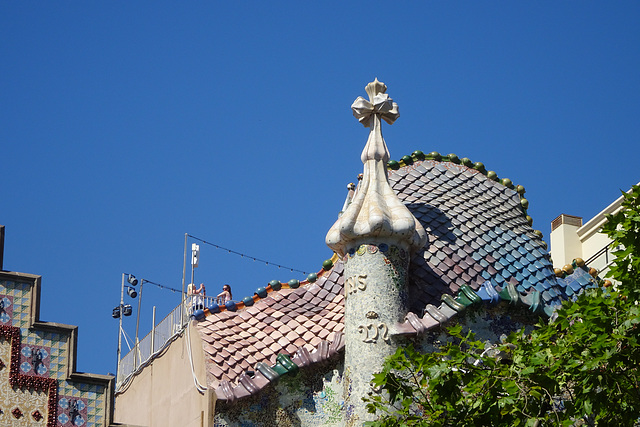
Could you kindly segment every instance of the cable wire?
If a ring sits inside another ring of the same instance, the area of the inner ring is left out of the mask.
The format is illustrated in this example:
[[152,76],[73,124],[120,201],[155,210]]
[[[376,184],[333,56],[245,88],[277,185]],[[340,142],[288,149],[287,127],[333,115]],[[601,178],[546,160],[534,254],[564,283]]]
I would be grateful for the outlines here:
[[193,357],[191,348],[192,342],[191,344],[190,326],[188,323],[186,326],[187,344],[187,349],[190,365],[192,377],[196,388],[200,393],[204,393],[207,389],[207,387],[200,384],[195,372]]
[[163,289],[172,290],[170,291],[181,293],[182,291],[154,282],[146,279],[143,279],[145,284],[146,283],[152,284],[162,289]]
[[187,234],[187,235],[195,240],[199,241],[204,244],[212,246],[218,249],[224,250],[244,258],[245,257],[254,261],[262,263],[266,265],[272,265],[281,268],[289,269],[292,272],[299,272],[306,275],[308,272],[298,269],[286,266],[268,261],[227,248],[221,246],[204,240],[193,235]]

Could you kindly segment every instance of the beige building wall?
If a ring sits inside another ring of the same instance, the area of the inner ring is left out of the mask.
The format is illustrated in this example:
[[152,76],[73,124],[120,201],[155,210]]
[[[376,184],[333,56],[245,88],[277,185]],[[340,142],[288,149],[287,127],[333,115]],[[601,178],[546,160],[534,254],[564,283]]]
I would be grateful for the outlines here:
[[116,394],[114,422],[133,426],[150,427],[212,427],[215,410],[215,391],[207,390],[202,393],[197,390],[193,378],[188,346],[190,345],[195,375],[201,385],[206,385],[205,360],[199,333],[190,321],[188,329],[169,346],[165,352],[154,359],[134,377],[129,385]]
[[552,221],[552,231],[550,237],[550,250],[554,268],[561,268],[565,265],[571,263],[574,258],[583,258],[582,247],[582,243],[579,238],[577,232],[582,225],[582,218],[564,214],[562,214]]
[[589,267],[594,267],[599,271],[601,276],[605,274],[613,259],[611,252],[614,249],[609,247],[611,240],[601,230],[606,221],[606,215],[616,213],[620,210],[623,196],[620,197],[584,224],[581,217],[562,214],[551,222],[550,251],[554,268],[561,268],[566,264],[570,264],[574,258],[581,258],[585,260]]

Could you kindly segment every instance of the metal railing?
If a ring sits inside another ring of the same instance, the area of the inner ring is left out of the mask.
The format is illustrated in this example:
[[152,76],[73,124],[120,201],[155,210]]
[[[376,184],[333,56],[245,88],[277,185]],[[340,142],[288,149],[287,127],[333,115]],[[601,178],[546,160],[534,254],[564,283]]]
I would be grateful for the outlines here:
[[116,385],[116,392],[118,392],[123,384],[129,379],[129,377],[142,367],[158,353],[162,351],[168,342],[183,331],[188,319],[185,315],[186,311],[181,303],[176,308],[171,311],[167,316],[156,325],[155,324],[150,332],[138,343],[119,361],[118,366]]
[[615,256],[611,253],[620,249],[620,248],[609,243],[604,247],[597,252],[584,262],[590,268],[592,267],[598,270],[600,276],[604,275],[615,258]]
[[116,392],[118,392],[131,376],[146,365],[146,364],[165,348],[166,344],[183,331],[188,321],[189,317],[196,309],[203,309],[214,303],[222,305],[225,304],[223,298],[196,295],[186,297],[184,304],[180,304],[174,309],[161,321],[156,326],[154,320],[154,326],[151,331],[141,340],[119,361],[118,366],[116,385]]
[[165,348],[166,344],[183,331],[188,321],[189,317],[196,309],[203,309],[214,303],[222,305],[224,302],[222,298],[195,295],[186,297],[184,304],[180,304],[174,309],[161,321],[156,326],[154,320],[154,326],[151,331],[130,350],[118,363],[116,386],[116,392],[118,392],[131,376],[144,366],[159,353]]

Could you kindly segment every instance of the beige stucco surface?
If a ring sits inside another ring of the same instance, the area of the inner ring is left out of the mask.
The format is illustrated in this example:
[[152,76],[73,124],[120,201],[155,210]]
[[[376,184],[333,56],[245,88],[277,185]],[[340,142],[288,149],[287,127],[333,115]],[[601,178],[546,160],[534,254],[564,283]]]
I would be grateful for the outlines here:
[[[215,392],[210,390],[201,393],[195,388],[187,347],[189,343],[187,330],[178,339],[171,343],[166,352],[156,358],[135,377],[124,391],[116,395],[114,422],[149,427],[201,427],[212,426],[215,406]],[[190,324],[190,330],[193,361],[196,376],[201,384],[206,384],[204,355],[198,331]]]
[[571,263],[572,260],[579,257],[589,262],[589,267],[594,267],[603,275],[606,271],[613,258],[610,254],[604,254],[593,259],[592,258],[611,243],[611,239],[601,232],[603,226],[606,222],[606,215],[617,213],[621,208],[623,197],[621,196],[608,206],[580,227],[568,224],[563,224],[551,231],[550,240],[550,251],[553,261],[554,268],[562,268],[563,265]]
[[550,239],[551,255],[553,262],[553,266],[556,268],[561,268],[566,264],[570,264],[574,258],[584,258],[582,244],[577,234],[578,226],[567,224],[562,224],[551,232]]

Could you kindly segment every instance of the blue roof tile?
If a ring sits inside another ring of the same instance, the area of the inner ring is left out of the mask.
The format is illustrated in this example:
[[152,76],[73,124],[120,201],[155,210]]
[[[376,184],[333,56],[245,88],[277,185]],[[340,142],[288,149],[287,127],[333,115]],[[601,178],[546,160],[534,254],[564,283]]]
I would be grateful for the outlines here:
[[[483,292],[481,284],[489,278],[493,284],[504,285],[505,280],[519,281],[519,287],[527,292],[545,292],[546,302],[555,296],[566,299],[566,283],[561,283],[553,274],[543,242],[527,224],[520,202],[520,197],[516,192],[490,180],[484,175],[463,165],[432,160],[415,161],[413,166],[389,172],[389,178],[394,190],[433,237],[424,252],[414,255],[422,258],[421,262],[410,262],[410,276],[417,286],[411,288],[412,311],[419,313],[426,304],[440,305],[441,294],[454,294],[465,282],[478,292]],[[574,278],[580,289],[592,282],[579,274]],[[548,292],[553,287],[553,295]]]
[[534,287],[538,292],[544,292],[546,290],[545,287],[542,282],[536,282],[536,285],[535,283]]
[[573,290],[575,292],[581,291],[582,287],[579,282],[572,277],[569,277],[567,282],[567,286]]
[[536,280],[541,281],[545,280],[546,278],[546,276],[541,271],[537,271],[535,274]]

